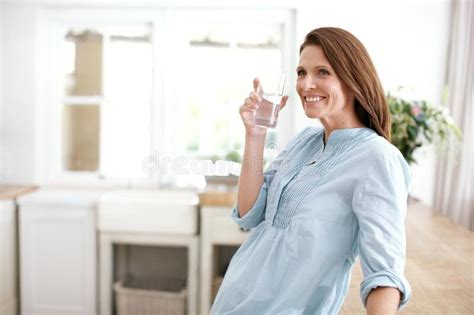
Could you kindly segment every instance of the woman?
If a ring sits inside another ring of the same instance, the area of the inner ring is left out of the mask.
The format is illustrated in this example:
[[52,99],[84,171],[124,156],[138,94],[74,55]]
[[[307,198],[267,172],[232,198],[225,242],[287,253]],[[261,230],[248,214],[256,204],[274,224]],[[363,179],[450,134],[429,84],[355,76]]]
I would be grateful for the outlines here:
[[[253,91],[239,110],[246,129],[244,157],[239,181],[238,204],[231,212],[234,219],[244,230],[253,229],[246,240],[233,257],[211,310],[211,314],[248,314],[255,315],[272,314],[337,314],[348,291],[351,269],[356,257],[360,256],[364,276],[360,293],[368,314],[394,314],[406,304],[410,296],[410,287],[403,274],[405,262],[405,235],[404,224],[410,180],[409,168],[399,151],[390,142],[390,115],[381,85],[374,66],[361,42],[348,32],[337,28],[319,28],[310,32],[301,46],[296,88],[307,116],[321,121],[324,128],[307,128],[294,137],[264,173],[261,169],[266,129],[252,125],[252,115],[259,101],[259,95]],[[282,101],[281,108],[286,104],[286,96]],[[254,88],[259,85],[256,79]]]

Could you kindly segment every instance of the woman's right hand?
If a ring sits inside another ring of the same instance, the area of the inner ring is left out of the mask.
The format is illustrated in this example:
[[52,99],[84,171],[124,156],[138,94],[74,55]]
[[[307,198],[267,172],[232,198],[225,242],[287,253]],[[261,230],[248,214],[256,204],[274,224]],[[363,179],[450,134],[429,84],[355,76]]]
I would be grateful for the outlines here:
[[[244,104],[240,107],[239,111],[246,130],[246,135],[265,135],[267,131],[267,127],[262,127],[255,125],[253,119],[255,110],[258,108],[258,104],[261,100],[261,96],[258,94],[260,86],[261,85],[257,77],[253,82],[254,89],[245,100]],[[280,110],[285,106],[288,98],[287,96],[284,96],[280,105]]]

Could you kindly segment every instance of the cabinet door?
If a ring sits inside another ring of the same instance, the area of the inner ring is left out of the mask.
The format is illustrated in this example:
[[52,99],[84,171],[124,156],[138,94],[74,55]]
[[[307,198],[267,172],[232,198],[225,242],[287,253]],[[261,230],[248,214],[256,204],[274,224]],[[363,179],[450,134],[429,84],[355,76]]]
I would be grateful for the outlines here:
[[94,213],[92,209],[82,209],[72,208],[66,209],[50,208],[20,207],[20,232],[21,282],[21,300],[22,314],[95,314],[96,282],[96,254]]
[[12,315],[16,314],[17,304],[17,298],[16,294],[17,286],[17,278],[16,245],[16,212],[14,200],[0,200],[0,315]]

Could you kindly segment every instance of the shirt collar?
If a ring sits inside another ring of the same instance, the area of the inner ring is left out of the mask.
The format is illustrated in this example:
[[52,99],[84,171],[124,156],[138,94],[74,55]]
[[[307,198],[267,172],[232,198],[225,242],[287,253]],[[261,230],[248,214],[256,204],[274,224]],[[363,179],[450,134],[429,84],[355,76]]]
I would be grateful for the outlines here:
[[329,137],[327,142],[325,146],[324,143],[325,131],[323,131],[321,140],[323,143],[323,150],[327,150],[332,149],[335,147],[348,141],[352,141],[358,137],[364,134],[369,133],[374,133],[375,131],[369,128],[365,127],[358,127],[356,128],[345,128],[337,129],[333,130],[329,136]]

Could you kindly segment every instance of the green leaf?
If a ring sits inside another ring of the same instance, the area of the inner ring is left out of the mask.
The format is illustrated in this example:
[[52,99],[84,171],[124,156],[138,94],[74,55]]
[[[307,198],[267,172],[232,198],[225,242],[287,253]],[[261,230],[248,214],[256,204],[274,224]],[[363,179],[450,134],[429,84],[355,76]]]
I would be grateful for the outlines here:
[[407,127],[408,134],[409,134],[411,139],[416,139],[416,138],[418,134],[418,129],[415,127],[410,125],[410,126]]

